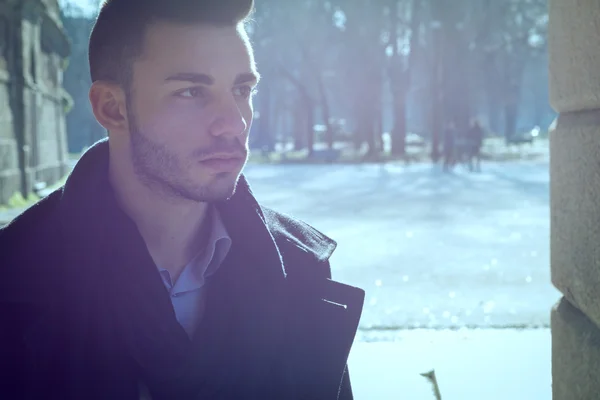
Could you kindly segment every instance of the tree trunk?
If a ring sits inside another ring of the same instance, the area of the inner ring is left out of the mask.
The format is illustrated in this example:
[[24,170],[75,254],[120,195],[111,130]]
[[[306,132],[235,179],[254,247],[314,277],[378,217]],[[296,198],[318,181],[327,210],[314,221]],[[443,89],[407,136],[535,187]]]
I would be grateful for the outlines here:
[[283,92],[274,97],[273,103],[272,122],[272,129],[273,129],[271,137],[274,149],[276,149],[280,139],[284,150],[286,149],[290,139],[291,139],[290,134],[289,123],[290,115],[293,115],[293,107],[291,107],[288,101],[281,101],[279,96],[285,96],[285,92]]
[[498,134],[501,132],[501,122],[500,124],[501,110],[502,107],[497,95],[497,92],[495,97],[491,92],[488,96],[488,114],[489,124],[490,128],[493,133]]
[[381,154],[384,150],[382,134],[383,134],[383,108],[381,102],[382,101],[378,101],[376,109],[377,111],[376,115],[374,128],[375,136],[375,145],[377,153]]
[[362,95],[358,96],[361,100],[357,101],[356,106],[356,114],[358,118],[358,125],[361,138],[358,148],[366,141],[367,147],[367,152],[365,156],[372,159],[377,153],[375,126],[377,118],[377,115],[380,110],[377,106],[381,95],[382,85],[378,84],[380,80],[375,81],[374,79],[363,83],[363,86],[361,91]]
[[442,92],[442,56],[440,43],[441,30],[435,29],[431,32],[432,36],[432,55],[430,87],[431,94],[430,97],[431,105],[430,109],[431,113],[431,152],[430,157],[433,163],[437,163],[441,159],[440,148],[442,135],[443,125]]
[[308,151],[308,157],[312,156],[314,152],[315,133],[314,130],[314,106],[311,100],[306,96],[305,96],[303,100],[306,122],[306,140]]
[[286,69],[280,65],[279,70],[280,74],[292,83],[298,92],[298,107],[296,107],[296,120],[301,123],[296,125],[294,130],[296,137],[295,135],[294,149],[299,150],[304,147],[301,145],[306,141],[310,155],[312,155],[314,150],[314,103],[305,84]]
[[305,148],[306,139],[307,139],[305,134],[306,130],[305,126],[307,122],[305,113],[304,102],[299,94],[294,111],[294,122],[293,127],[294,141],[294,145],[293,147],[294,151],[299,151]]
[[443,127],[441,103],[439,97],[439,87],[433,83],[432,85],[433,89],[432,91],[431,118],[432,122],[431,127],[432,131],[431,144],[431,154],[430,156],[433,163],[437,163],[441,159],[440,148]]
[[515,54],[506,55],[505,70],[505,78],[504,83],[505,85],[504,98],[505,130],[504,131],[507,144],[515,134],[517,129],[518,113],[518,108],[520,100],[521,88],[521,84],[524,68],[524,63]]
[[507,144],[514,135],[515,135],[516,131],[517,122],[518,114],[518,109],[517,104],[511,102],[506,104],[504,108],[505,124],[505,137]]
[[393,156],[398,156],[403,157],[406,151],[407,118],[406,111],[407,95],[419,45],[419,28],[421,24],[422,14],[421,3],[417,0],[413,0],[411,4],[411,18],[410,29],[411,33],[410,42],[410,52],[407,58],[405,65],[403,65],[399,51],[398,42],[398,30],[400,22],[398,16],[398,0],[392,0],[390,16],[392,30],[391,41],[393,48],[393,54],[389,74],[390,81],[392,86],[393,108],[393,126],[391,134],[391,152]]
[[497,66],[495,63],[494,54],[486,54],[483,63],[485,85],[484,85],[487,102],[487,111],[490,130],[497,135],[501,132],[501,125],[500,121],[502,109],[502,76],[498,74]]
[[401,95],[397,94],[394,97],[393,104],[394,124],[392,129],[391,140],[391,155],[401,157],[405,156],[406,150],[406,109],[405,94]]
[[407,86],[408,83],[405,74],[406,72],[399,53],[398,32],[400,23],[398,12],[399,0],[391,0],[390,9],[390,41],[392,45],[393,53],[391,57],[388,73],[391,89],[393,107],[392,112],[393,123],[390,136],[392,156],[404,156],[406,145],[406,124],[405,105]]
[[272,137],[271,102],[272,91],[270,89],[270,85],[264,83],[261,88],[260,99],[260,106],[259,110],[260,114],[259,123],[259,133],[258,144],[262,151],[270,153],[274,150],[274,142]]
[[354,146],[356,151],[359,151],[362,147],[363,143],[369,142],[370,131],[369,126],[369,115],[370,113],[368,109],[369,108],[367,102],[360,100],[365,97],[359,93],[359,94],[356,98],[354,109],[354,115],[356,123],[356,129],[354,137]]
[[471,116],[470,98],[469,94],[470,90],[469,74],[461,73],[461,71],[467,71],[469,66],[470,56],[466,40],[462,32],[456,32],[457,36],[456,45],[457,49],[455,57],[453,61],[456,80],[455,85],[456,83],[453,99],[455,102],[456,112],[456,123],[460,131],[465,132],[469,129]]
[[323,122],[326,128],[325,134],[325,138],[327,145],[328,149],[332,150],[334,142],[334,134],[333,130],[331,126],[331,120],[330,111],[326,89],[323,81],[322,74],[318,73],[316,78],[318,87],[321,106],[322,116]]
[[375,137],[374,124],[373,116],[371,113],[365,120],[365,129],[367,148],[366,158],[374,158],[377,153],[377,149]]

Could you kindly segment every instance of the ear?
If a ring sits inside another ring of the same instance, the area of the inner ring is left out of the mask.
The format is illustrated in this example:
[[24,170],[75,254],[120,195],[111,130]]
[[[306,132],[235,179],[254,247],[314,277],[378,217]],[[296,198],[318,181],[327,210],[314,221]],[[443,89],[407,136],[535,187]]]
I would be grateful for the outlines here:
[[92,108],[93,113],[96,119],[107,131],[111,132],[127,131],[128,127],[127,108],[125,92],[119,85],[113,83],[102,81],[97,81],[92,84],[89,93],[89,98]]

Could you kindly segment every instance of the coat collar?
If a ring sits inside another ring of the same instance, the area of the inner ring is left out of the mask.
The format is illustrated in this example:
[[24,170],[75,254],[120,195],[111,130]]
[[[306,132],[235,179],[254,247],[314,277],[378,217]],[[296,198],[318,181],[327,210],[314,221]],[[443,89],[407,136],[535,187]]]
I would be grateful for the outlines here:
[[[253,194],[246,177],[242,175],[239,179],[235,193],[230,199],[216,204],[229,231],[241,228],[247,233],[251,232],[252,236],[243,241],[251,252],[268,258],[271,265],[279,265],[278,271],[272,271],[285,279],[286,270],[276,245],[284,243],[286,247],[292,246],[304,253],[314,261],[321,262],[328,260],[336,247],[336,242],[307,225],[260,206]],[[108,138],[97,142],[85,152],[68,178],[62,192],[59,208],[66,230],[77,237],[87,237],[87,243],[97,245],[107,239],[106,235],[107,217],[111,214],[125,215],[118,209],[108,177],[108,161],[109,157]],[[264,249],[269,249],[266,255]]]

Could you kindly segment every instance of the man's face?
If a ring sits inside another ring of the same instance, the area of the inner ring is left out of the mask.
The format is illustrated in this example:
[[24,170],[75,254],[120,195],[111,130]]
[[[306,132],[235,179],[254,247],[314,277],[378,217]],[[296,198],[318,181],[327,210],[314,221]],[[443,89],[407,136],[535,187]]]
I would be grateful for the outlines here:
[[132,83],[127,98],[127,104],[132,160],[137,177],[145,184],[167,196],[205,202],[224,200],[232,196],[248,154],[248,134],[253,116],[252,95],[257,79],[252,51],[243,31],[235,27],[193,26],[164,23],[156,23],[147,29],[142,56],[134,62]]

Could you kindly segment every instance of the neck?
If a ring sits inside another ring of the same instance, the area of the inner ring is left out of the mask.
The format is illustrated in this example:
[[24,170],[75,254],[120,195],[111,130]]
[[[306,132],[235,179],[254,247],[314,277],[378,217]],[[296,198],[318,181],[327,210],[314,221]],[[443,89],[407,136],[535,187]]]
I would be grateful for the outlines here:
[[111,149],[109,159],[109,178],[118,203],[124,212],[133,220],[146,244],[147,248],[157,267],[166,268],[176,280],[185,265],[201,250],[198,245],[204,243],[207,236],[209,204],[185,199],[168,198],[161,193],[148,187],[139,181],[135,175],[130,159]]

